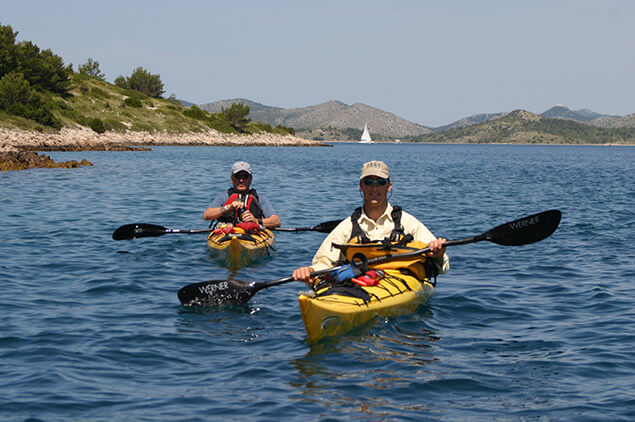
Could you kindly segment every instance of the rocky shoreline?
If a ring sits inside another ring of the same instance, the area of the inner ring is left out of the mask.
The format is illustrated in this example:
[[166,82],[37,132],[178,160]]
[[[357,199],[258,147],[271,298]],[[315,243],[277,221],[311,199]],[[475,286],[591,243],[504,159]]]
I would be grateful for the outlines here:
[[214,130],[198,133],[173,134],[166,132],[107,132],[99,134],[88,128],[64,128],[57,132],[49,133],[16,129],[0,128],[0,171],[21,170],[36,167],[58,167],[69,168],[92,164],[86,160],[57,163],[44,154],[39,154],[34,151],[100,151],[149,150],[151,146],[206,146],[301,146],[305,147],[316,146],[330,146],[322,142],[304,139],[291,135],[284,135],[265,133],[246,135],[224,134]]

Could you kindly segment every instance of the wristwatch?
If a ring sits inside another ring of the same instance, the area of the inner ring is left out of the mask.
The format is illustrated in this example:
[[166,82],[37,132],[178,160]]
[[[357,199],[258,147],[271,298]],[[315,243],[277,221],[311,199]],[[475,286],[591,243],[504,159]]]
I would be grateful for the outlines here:
[[227,205],[223,205],[221,208],[221,213],[224,214],[229,210],[229,207]]

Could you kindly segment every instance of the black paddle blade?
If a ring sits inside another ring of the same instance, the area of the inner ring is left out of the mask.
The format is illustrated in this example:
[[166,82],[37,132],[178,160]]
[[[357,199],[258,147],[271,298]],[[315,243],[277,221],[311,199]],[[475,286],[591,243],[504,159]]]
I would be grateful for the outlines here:
[[116,229],[112,236],[113,240],[128,240],[143,237],[153,237],[160,236],[166,233],[167,228],[160,226],[151,224],[137,223],[133,224],[124,225]]
[[333,221],[329,221],[321,223],[312,228],[314,229],[312,230],[322,233],[330,233],[342,220],[331,220]]
[[190,306],[198,306],[209,307],[234,304],[243,304],[248,302],[259,289],[252,283],[236,280],[211,280],[204,282],[196,283],[185,286],[178,291],[178,298],[183,305]]
[[516,246],[529,244],[543,240],[552,234],[557,228],[561,219],[561,212],[558,210],[549,210],[543,212],[528,216],[499,226],[483,234],[484,239],[500,245],[511,246]]

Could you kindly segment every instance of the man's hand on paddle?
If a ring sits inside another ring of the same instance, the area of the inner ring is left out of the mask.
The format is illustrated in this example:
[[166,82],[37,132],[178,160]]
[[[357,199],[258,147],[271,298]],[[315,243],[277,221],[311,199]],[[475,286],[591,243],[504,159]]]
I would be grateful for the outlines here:
[[311,281],[311,273],[314,271],[312,267],[308,266],[304,267],[301,267],[294,270],[292,276],[295,280],[304,282],[308,285]]
[[445,244],[448,240],[445,238],[437,238],[429,243],[428,246],[430,250],[427,255],[434,258],[441,259],[445,253],[446,249]]

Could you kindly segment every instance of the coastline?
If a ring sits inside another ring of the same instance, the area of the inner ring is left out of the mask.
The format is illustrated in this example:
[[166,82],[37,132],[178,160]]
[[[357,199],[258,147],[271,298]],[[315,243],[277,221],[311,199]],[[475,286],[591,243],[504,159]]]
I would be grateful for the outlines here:
[[277,146],[322,147],[332,146],[323,142],[303,139],[292,135],[273,134],[264,132],[250,135],[225,134],[211,129],[205,132],[173,134],[165,131],[157,132],[107,132],[99,134],[88,128],[63,128],[58,132],[45,132],[31,131],[12,128],[0,128],[0,171],[20,170],[37,167],[56,167],[71,168],[92,164],[86,160],[57,163],[44,154],[39,154],[35,151],[94,151],[149,150],[151,146]]
[[240,146],[329,146],[323,142],[308,140],[291,135],[284,135],[261,132],[257,134],[247,135],[225,134],[211,129],[206,132],[173,134],[165,131],[155,132],[107,132],[99,134],[88,128],[63,128],[58,132],[49,133],[16,129],[0,128],[0,151],[11,150],[35,150],[39,148],[50,150],[97,150],[101,149],[105,150],[125,146],[181,145]]

